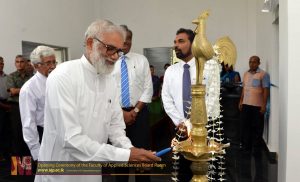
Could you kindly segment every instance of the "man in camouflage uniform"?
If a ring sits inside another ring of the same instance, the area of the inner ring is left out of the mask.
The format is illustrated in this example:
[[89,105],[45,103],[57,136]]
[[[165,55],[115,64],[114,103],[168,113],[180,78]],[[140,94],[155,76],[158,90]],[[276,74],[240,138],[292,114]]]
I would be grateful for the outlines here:
[[15,65],[17,70],[9,75],[7,78],[7,91],[8,91],[10,95],[8,99],[8,101],[11,106],[11,110],[9,114],[10,121],[11,125],[11,131],[12,151],[12,155],[15,156],[30,156],[30,152],[25,142],[24,141],[22,131],[22,125],[20,116],[19,105],[19,93],[21,88],[25,82],[29,79],[30,79],[31,75],[26,72],[26,66],[27,62],[26,61],[23,57],[22,55],[17,55],[15,59]]
[[0,57],[0,139],[1,137],[0,144],[0,162],[6,159],[4,158],[7,157],[9,143],[9,139],[7,130],[9,122],[8,121],[8,110],[10,110],[10,106],[7,104],[7,100],[8,96],[6,84],[7,75],[5,74],[3,70],[4,66],[4,61],[3,57]]

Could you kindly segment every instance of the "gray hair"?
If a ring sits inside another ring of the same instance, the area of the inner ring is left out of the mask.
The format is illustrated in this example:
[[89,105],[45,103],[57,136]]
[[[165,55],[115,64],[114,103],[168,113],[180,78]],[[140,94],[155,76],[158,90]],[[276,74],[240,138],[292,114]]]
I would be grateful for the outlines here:
[[101,37],[103,33],[114,32],[119,32],[122,36],[124,41],[126,37],[126,33],[123,28],[118,25],[113,24],[111,21],[107,20],[96,20],[98,21],[94,21],[87,29],[85,33],[85,41],[89,38],[93,38],[100,34]]
[[41,58],[44,57],[50,56],[54,55],[55,57],[55,52],[53,48],[46,46],[42,46],[44,45],[40,46],[39,46],[35,48],[32,52],[30,56],[30,61],[31,59],[32,64],[37,64],[41,62]]

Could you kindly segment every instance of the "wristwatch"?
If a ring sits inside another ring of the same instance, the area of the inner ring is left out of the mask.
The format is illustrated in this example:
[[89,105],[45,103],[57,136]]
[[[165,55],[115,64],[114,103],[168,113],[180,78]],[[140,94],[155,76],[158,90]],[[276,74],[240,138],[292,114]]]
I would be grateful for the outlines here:
[[137,107],[135,107],[134,110],[134,112],[139,113],[140,109]]

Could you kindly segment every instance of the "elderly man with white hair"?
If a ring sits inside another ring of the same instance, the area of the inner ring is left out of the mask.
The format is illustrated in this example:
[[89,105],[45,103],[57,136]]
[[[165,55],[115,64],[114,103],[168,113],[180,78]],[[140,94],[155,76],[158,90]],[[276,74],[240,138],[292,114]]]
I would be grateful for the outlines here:
[[[47,81],[45,109],[45,122],[44,133],[39,156],[39,161],[145,161],[156,161],[160,160],[153,152],[133,147],[130,141],[125,134],[125,125],[121,108],[119,104],[118,95],[114,79],[111,75],[115,63],[122,54],[122,49],[125,38],[125,33],[122,28],[106,20],[100,20],[92,23],[88,28],[85,34],[85,53],[80,59],[69,61],[62,64],[52,72]],[[41,174],[36,176],[35,181],[53,181],[57,182],[94,181],[100,182],[102,179],[101,175],[43,175]],[[107,144],[109,140],[112,144]]]
[[50,72],[56,68],[56,62],[55,53],[54,49],[46,46],[39,46],[34,49],[30,56],[32,63],[37,71],[36,74],[23,85],[20,91],[19,99],[19,103],[22,125],[23,138],[31,152],[31,156],[35,162],[38,158],[38,155],[40,147],[40,142],[42,138],[43,129],[44,125],[44,110],[45,100],[46,80]]

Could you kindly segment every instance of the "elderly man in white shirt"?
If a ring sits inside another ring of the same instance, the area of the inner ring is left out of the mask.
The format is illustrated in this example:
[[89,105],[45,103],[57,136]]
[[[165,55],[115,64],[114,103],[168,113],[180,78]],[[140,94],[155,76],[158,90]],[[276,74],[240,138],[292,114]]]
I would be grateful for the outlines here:
[[[117,85],[120,98],[120,104],[122,108],[125,122],[126,126],[126,134],[130,139],[134,146],[136,146],[147,149],[150,149],[150,126],[148,120],[149,111],[148,110],[146,104],[151,102],[153,92],[152,79],[149,67],[149,63],[146,57],[140,54],[130,52],[132,41],[132,31],[125,25],[121,25],[126,32],[126,38],[123,49],[125,55],[123,56],[117,62],[113,74],[116,80]],[[149,176],[136,176],[136,181],[141,181],[145,182],[150,181]],[[118,176],[116,181],[128,181],[128,176]]]
[[[196,83],[196,72],[195,59],[192,54],[191,48],[194,37],[194,34],[192,30],[182,28],[177,31],[175,40],[174,41],[174,47],[176,54],[177,58],[182,59],[179,63],[169,66],[165,72],[164,77],[163,85],[161,94],[164,108],[169,117],[171,118],[175,126],[183,130],[183,138],[187,138],[187,127],[184,122],[189,116],[187,115],[191,102],[191,85]],[[181,156],[180,166],[179,173],[179,181],[189,181],[193,175],[189,169],[189,162],[187,161]]]
[[40,143],[42,135],[44,124],[44,113],[45,97],[46,81],[48,76],[50,72],[54,70],[56,66],[56,62],[55,53],[54,49],[46,46],[39,46],[34,49],[30,56],[30,58],[36,70],[36,74],[23,85],[20,91],[19,99],[19,103],[22,125],[23,138],[27,145],[30,150],[33,159],[35,162],[38,158],[38,155],[40,147]]
[[[117,95],[115,82],[113,78],[110,74],[114,68],[114,64],[122,53],[121,49],[123,46],[125,35],[123,29],[106,20],[100,20],[92,23],[88,28],[85,34],[85,54],[79,59],[70,61],[63,63],[54,70],[47,80],[46,92],[44,133],[39,155],[39,161],[156,161],[160,160],[153,152],[133,147],[130,141],[125,134],[125,126],[122,112]],[[76,176],[74,175],[37,175],[35,181],[75,182],[76,181],[102,181],[101,175]],[[108,140],[112,143],[108,144]]]

